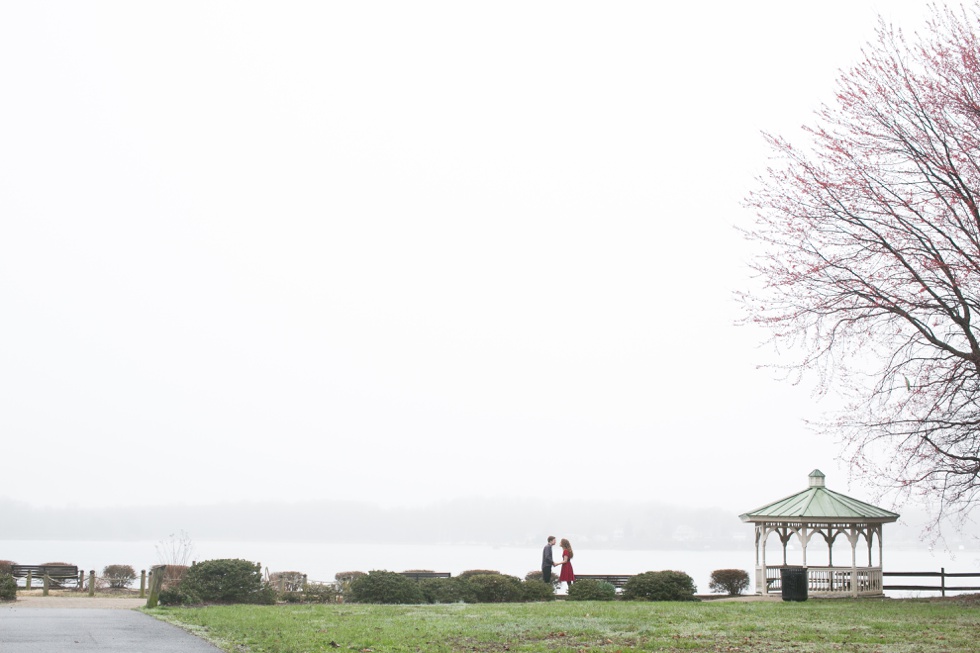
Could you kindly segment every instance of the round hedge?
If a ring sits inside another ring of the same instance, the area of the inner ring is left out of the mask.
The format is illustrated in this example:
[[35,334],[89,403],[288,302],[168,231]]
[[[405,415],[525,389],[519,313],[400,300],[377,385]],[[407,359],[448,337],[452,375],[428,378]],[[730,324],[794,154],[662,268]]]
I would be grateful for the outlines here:
[[357,603],[394,604],[418,604],[426,602],[419,582],[395,572],[380,570],[373,570],[366,575],[355,578],[350,584],[350,601]]
[[267,604],[276,602],[274,590],[263,582],[261,570],[258,564],[240,559],[217,559],[197,563],[188,569],[178,589],[181,593],[197,597],[201,602]]
[[628,580],[623,589],[623,599],[628,600],[675,601],[694,601],[699,600],[695,597],[696,587],[692,579],[687,573],[676,571],[658,571],[656,572],[647,572],[633,576]]
[[569,600],[590,601],[611,601],[616,599],[616,589],[614,585],[605,581],[590,579],[575,581],[568,589],[567,597]]

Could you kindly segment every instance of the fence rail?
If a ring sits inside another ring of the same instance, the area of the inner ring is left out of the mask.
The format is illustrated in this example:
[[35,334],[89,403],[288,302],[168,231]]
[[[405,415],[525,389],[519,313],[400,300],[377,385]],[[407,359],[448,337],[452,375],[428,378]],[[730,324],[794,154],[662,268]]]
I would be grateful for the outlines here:
[[939,585],[891,584],[883,584],[883,590],[922,591],[939,591],[944,598],[947,591],[957,592],[964,591],[980,591],[980,586],[948,586],[945,580],[957,578],[980,578],[980,573],[950,573],[941,568],[939,572],[896,572],[888,571],[882,573],[883,577],[914,578],[939,578]]

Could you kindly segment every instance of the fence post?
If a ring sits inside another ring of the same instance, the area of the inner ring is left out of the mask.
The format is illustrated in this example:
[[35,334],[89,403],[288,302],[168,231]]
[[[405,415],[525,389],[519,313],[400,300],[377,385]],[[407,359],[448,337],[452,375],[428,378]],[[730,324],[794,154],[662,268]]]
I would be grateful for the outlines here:
[[945,568],[943,567],[942,566],[940,574],[941,578],[941,596],[945,598]]
[[93,597],[95,593],[95,585],[96,577],[95,570],[90,570],[89,575],[89,587],[88,596]]
[[151,568],[149,598],[148,596],[146,607],[151,608],[157,607],[159,599],[159,595],[167,566],[165,565],[159,565]]
[[28,569],[26,581],[26,585],[25,589],[27,590],[31,590],[32,586],[32,571]]
[[42,596],[49,596],[49,584],[50,580],[48,575],[44,573],[42,581],[43,585],[43,589]]
[[140,587],[139,598],[145,598],[146,580],[146,571],[145,569],[141,571]]

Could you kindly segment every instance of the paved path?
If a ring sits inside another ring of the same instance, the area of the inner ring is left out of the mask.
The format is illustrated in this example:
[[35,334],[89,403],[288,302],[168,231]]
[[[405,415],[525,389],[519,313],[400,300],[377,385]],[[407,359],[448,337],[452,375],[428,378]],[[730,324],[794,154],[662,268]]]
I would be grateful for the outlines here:
[[0,610],[18,608],[87,608],[110,609],[131,609],[146,606],[147,599],[124,597],[90,597],[82,595],[66,596],[52,596],[46,597],[38,595],[19,596],[15,602],[0,602]]
[[[132,609],[134,599],[109,599],[112,603],[111,607],[70,606],[67,601],[83,601],[87,599],[65,599],[46,597],[42,600],[32,601],[21,599],[12,603],[0,603],[0,650],[4,653],[53,653],[63,651],[83,653],[97,652],[118,653],[221,653],[219,648],[178,628]],[[145,604],[145,600],[137,600],[139,605]]]

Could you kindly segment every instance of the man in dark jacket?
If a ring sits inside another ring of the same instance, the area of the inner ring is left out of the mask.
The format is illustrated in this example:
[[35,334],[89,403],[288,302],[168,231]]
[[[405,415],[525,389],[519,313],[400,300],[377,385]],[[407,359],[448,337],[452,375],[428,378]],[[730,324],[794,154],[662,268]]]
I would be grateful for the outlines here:
[[551,582],[552,571],[554,564],[553,560],[552,547],[554,546],[556,539],[554,536],[548,536],[547,543],[543,550],[542,569],[542,578],[544,582],[549,583]]

